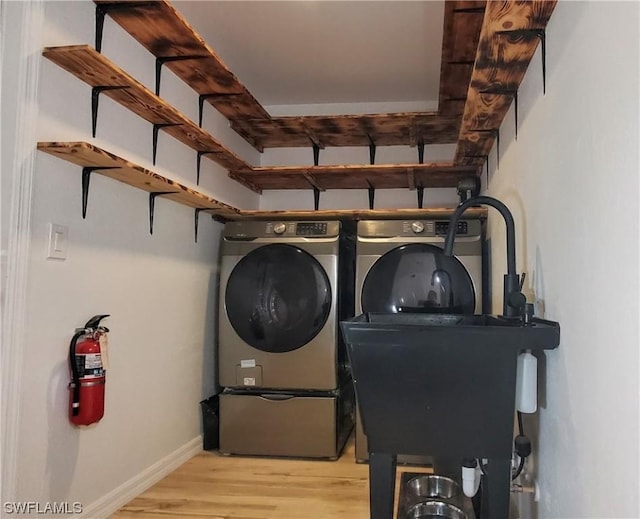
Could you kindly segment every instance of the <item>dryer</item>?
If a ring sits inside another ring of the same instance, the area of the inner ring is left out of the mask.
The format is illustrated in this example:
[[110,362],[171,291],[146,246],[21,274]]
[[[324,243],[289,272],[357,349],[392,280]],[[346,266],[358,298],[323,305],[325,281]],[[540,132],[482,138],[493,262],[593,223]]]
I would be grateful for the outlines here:
[[[453,258],[444,256],[442,249],[449,226],[448,220],[429,219],[413,221],[394,220],[360,221],[357,228],[356,258],[356,314],[371,312],[389,313],[413,312],[473,314],[482,312],[483,290],[483,228],[481,220],[475,219],[460,220],[457,226]],[[362,462],[368,459],[367,442],[358,414],[356,420],[356,460]],[[408,463],[427,463],[424,458],[401,456],[398,461]]]
[[353,424],[353,393],[339,321],[354,315],[354,237],[345,232],[339,221],[291,222],[252,221],[226,223],[221,249],[218,327],[218,381],[224,389],[220,397],[220,451],[224,453],[308,457],[337,457]]

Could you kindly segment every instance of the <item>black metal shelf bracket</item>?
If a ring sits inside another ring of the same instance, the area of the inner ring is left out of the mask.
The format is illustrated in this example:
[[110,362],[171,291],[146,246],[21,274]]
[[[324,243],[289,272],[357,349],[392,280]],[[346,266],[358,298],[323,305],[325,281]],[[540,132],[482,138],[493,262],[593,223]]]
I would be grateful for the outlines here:
[[199,127],[202,127],[203,117],[204,104],[205,100],[218,98],[222,98],[239,97],[245,95],[241,93],[209,93],[207,94],[200,94],[198,100],[199,114],[198,121]]
[[198,236],[199,218],[200,212],[207,210],[209,209],[207,208],[195,208],[194,215],[194,231],[195,243],[199,242],[198,241]]
[[92,98],[91,102],[92,112],[92,135],[94,138],[96,137],[97,121],[99,102],[99,97],[102,92],[107,91],[118,90],[122,90],[130,88],[129,86],[96,86],[92,88]]
[[417,147],[418,149],[418,156],[419,164],[423,164],[424,162],[424,151],[425,145],[423,140],[421,139],[418,143]]
[[99,170],[103,170],[118,169],[120,166],[87,166],[82,168],[82,218],[85,219],[86,217],[88,201],[88,197],[91,172]]
[[204,104],[205,100],[216,97],[219,95],[217,94],[201,94],[198,99],[199,115],[198,120],[198,124],[200,128],[202,128],[203,116]]
[[155,166],[156,162],[157,150],[158,136],[159,130],[168,127],[178,126],[182,126],[182,123],[154,123],[153,125],[152,148],[153,146],[152,155],[152,162]]
[[150,223],[150,234],[153,234],[154,215],[155,207],[155,201],[156,197],[166,195],[175,194],[178,192],[149,192],[149,201]]
[[540,40],[541,44],[541,49],[542,71],[543,91],[543,95],[547,94],[546,93],[546,33],[545,29],[540,29],[537,31],[537,35]]
[[496,139],[497,163],[497,167],[499,170],[500,152],[500,132],[499,128],[497,129],[474,129],[468,130],[469,132],[489,134]]
[[418,208],[421,209],[423,208],[423,206],[424,186],[422,184],[418,185],[416,189],[417,193]]
[[509,96],[513,98],[514,102],[515,130],[515,138],[517,141],[518,123],[518,89],[498,88],[489,88],[479,91],[480,94],[485,94],[498,95]]
[[375,197],[375,188],[369,180],[367,179],[368,188],[369,204],[369,209],[372,210],[374,209]]
[[374,165],[375,163],[376,150],[376,146],[375,142],[371,136],[367,134],[370,145],[369,143],[369,153],[370,165]]
[[545,28],[533,28],[529,29],[520,29],[512,30],[496,31],[496,35],[506,36],[513,42],[524,39],[528,39],[536,37],[540,40],[541,44],[542,73],[543,87],[543,94],[546,94],[546,32]]
[[313,156],[314,166],[318,166],[319,164],[319,159],[320,147],[315,143],[313,143]]
[[478,14],[484,14],[485,10],[485,7],[474,7],[472,8],[463,8],[453,9],[454,13],[459,13]]
[[162,67],[165,63],[177,61],[198,60],[205,59],[211,56],[203,55],[183,55],[179,56],[175,56],[157,57],[155,67],[155,93],[158,97],[160,95],[160,91],[161,77]]
[[111,3],[109,2],[96,5],[95,17],[96,23],[95,47],[98,52],[101,52],[103,33],[105,15],[112,11],[119,10],[133,9],[133,8],[149,6],[156,4],[156,1],[130,1],[128,2],[115,2]]
[[215,154],[219,152],[213,151],[198,151],[197,154],[197,161],[196,170],[197,176],[196,181],[196,185],[199,185],[200,179],[201,166],[201,162],[202,156],[210,154]]
[[316,212],[319,208],[320,190],[320,189],[314,186],[313,188],[314,198],[314,209]]

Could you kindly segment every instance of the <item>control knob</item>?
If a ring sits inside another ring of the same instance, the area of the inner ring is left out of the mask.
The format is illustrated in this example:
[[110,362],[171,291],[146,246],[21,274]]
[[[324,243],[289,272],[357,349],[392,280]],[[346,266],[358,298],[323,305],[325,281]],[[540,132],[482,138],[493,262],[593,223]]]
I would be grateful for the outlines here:
[[414,233],[420,233],[424,231],[424,225],[423,223],[419,221],[416,221],[411,223],[411,228]]
[[275,224],[273,228],[274,233],[279,235],[284,233],[286,229],[286,225],[283,223],[277,223],[279,224]]

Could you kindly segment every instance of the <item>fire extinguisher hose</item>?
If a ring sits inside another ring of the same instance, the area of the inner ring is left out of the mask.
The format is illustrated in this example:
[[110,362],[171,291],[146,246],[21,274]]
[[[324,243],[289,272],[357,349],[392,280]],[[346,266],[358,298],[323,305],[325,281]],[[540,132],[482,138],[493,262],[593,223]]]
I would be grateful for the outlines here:
[[72,408],[72,415],[76,417],[79,413],[80,389],[80,382],[78,368],[76,361],[76,345],[80,337],[86,333],[86,329],[84,329],[75,333],[70,343],[69,359],[72,376],[73,401]]

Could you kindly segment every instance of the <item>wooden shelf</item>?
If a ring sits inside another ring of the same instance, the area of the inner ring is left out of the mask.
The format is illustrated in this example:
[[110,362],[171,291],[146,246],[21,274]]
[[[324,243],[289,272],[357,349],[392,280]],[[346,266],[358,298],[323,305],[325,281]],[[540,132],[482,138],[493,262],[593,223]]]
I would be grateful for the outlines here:
[[[240,211],[239,220],[249,219],[266,220],[296,220],[300,221],[309,220],[333,220],[338,219],[361,220],[390,219],[400,219],[413,220],[435,218],[448,219],[453,213],[456,208],[427,208],[419,209],[414,209],[345,210],[271,211]],[[476,218],[487,219],[487,208],[478,207],[465,210],[464,218]]]
[[[456,115],[460,122],[460,117],[463,112],[481,30],[486,1],[472,1],[446,1],[444,8],[443,47],[442,51],[439,94],[439,114],[444,115]],[[456,135],[452,142],[458,140]]]
[[382,114],[288,117],[275,117],[269,120],[237,119],[231,121],[231,127],[247,140],[259,148],[290,147],[309,147],[315,145],[321,148],[328,146],[369,146],[373,144],[377,146],[431,144],[444,144],[456,142],[460,125],[460,115],[445,115],[427,112],[407,112]]
[[454,162],[446,164],[401,164],[350,166],[253,167],[234,154],[211,136],[89,46],[47,48],[44,55],[92,86],[129,87],[103,92],[153,124],[169,124],[164,131],[227,168],[231,177],[258,193],[265,189],[367,189],[456,187],[460,180],[479,174],[485,157],[490,151],[503,118],[521,81],[557,0],[490,2],[475,0],[460,0],[446,3],[440,88],[440,108],[438,113],[415,112],[362,115],[271,117],[231,71],[168,1],[144,2],[121,0],[94,0],[98,6],[158,58],[165,60],[168,67],[229,119],[233,129],[261,151],[266,147],[384,146],[405,144],[421,148],[427,144],[458,142]]
[[106,13],[157,58],[173,58],[187,55],[194,59],[180,60],[168,60],[164,65],[194,89],[198,94],[208,96],[207,101],[230,120],[245,117],[256,119],[270,119],[269,114],[207,44],[170,3],[164,0],[149,2],[139,2],[104,0],[94,0],[98,7],[104,9]]
[[[152,124],[176,124],[162,129],[195,151],[207,151],[205,156],[227,168],[231,177],[259,194],[264,189],[301,189],[317,187],[321,189],[333,189],[366,188],[372,185],[379,188],[426,187],[455,187],[460,179],[474,175],[477,168],[472,166],[461,167],[450,164],[416,164],[369,166],[340,166],[267,168],[253,167],[235,155],[202,129],[92,48],[85,45],[46,48],[43,53],[47,58],[93,87],[127,86],[127,89],[105,90],[103,93]],[[317,184],[311,179],[318,174]]]
[[285,117],[271,117],[262,106],[174,7],[166,0],[151,2],[129,2],[125,0],[94,0],[96,4],[156,57],[172,59],[187,56],[192,58],[165,62],[167,66],[200,95],[208,95],[207,101],[231,121],[232,128],[259,151],[273,147],[335,146],[404,145],[455,143],[458,139],[461,117],[472,67],[466,61],[473,61],[480,31],[484,1],[455,1],[446,3],[444,24],[447,31],[443,44],[443,62],[439,113],[417,112],[386,114]]
[[[151,193],[168,193],[162,197],[214,215],[220,221],[256,219],[287,220],[357,219],[393,219],[448,218],[456,208],[394,209],[372,210],[271,211],[241,210],[214,199],[176,182],[144,168],[89,143],[85,142],[39,142],[37,146],[39,150],[82,167],[112,169],[95,169],[95,173],[100,174]],[[486,208],[470,208],[464,216],[486,218],[487,212]]]
[[128,161],[87,142],[39,142],[37,146],[39,150],[80,166],[93,168],[97,167],[112,168],[114,169],[96,169],[95,173],[100,174],[151,193],[169,193],[162,198],[169,199],[195,209],[200,209],[224,220],[236,219],[240,212],[233,207],[202,194],[176,182]]
[[[226,168],[235,172],[251,169],[251,166],[174,108],[91,47],[86,45],[75,45],[73,46],[54,47],[44,48],[43,55],[59,66],[93,87],[127,87],[122,89],[104,90],[104,94],[152,124],[169,125],[161,129],[195,151],[207,152],[205,156]],[[247,185],[251,189],[256,190],[255,186]]]
[[558,0],[533,0],[525,2],[488,2],[484,19],[468,93],[454,162],[458,164],[478,164],[478,158],[488,155],[493,145],[495,137],[521,83],[545,28]]
[[414,189],[418,187],[457,187],[459,181],[476,175],[477,166],[455,166],[450,163],[432,163],[429,164],[359,165],[298,166],[276,167],[256,167],[239,175],[240,177],[264,190],[273,189],[305,189],[316,188],[321,190],[332,189],[369,189],[405,188]]

